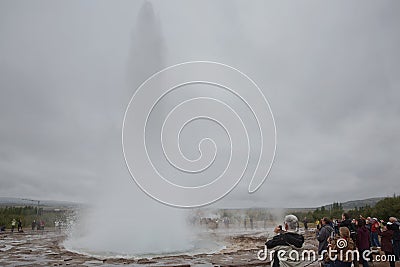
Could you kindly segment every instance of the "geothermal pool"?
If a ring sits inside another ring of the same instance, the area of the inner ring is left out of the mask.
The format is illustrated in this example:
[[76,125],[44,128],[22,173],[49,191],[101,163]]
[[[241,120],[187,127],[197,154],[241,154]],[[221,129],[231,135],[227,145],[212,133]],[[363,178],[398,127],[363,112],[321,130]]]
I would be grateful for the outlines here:
[[[189,241],[186,241],[187,247],[179,249],[162,249],[136,252],[133,248],[131,252],[129,245],[123,249],[119,246],[106,250],[96,250],[89,246],[87,247],[82,246],[82,244],[79,239],[73,240],[66,239],[63,244],[66,249],[72,252],[90,256],[110,258],[150,258],[164,256],[173,256],[185,254],[191,256],[201,254],[214,254],[226,248],[227,243],[224,239],[222,234],[217,237],[215,233],[198,231],[188,238]],[[132,248],[136,247],[141,244],[135,244],[134,238],[132,241]],[[157,243],[157,240],[153,241]]]

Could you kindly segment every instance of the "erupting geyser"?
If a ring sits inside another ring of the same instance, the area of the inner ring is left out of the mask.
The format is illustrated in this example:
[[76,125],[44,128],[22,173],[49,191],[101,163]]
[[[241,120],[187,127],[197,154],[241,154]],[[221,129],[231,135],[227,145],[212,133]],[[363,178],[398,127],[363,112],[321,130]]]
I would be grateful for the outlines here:
[[[68,249],[91,254],[115,256],[119,255],[136,256],[150,254],[170,253],[188,251],[194,248],[191,235],[187,228],[185,211],[163,205],[146,196],[134,183],[130,178],[125,166],[120,143],[120,132],[116,130],[113,134],[113,144],[104,152],[106,157],[115,164],[109,164],[110,168],[102,166],[104,170],[95,189],[102,188],[94,193],[93,202],[83,216],[78,216],[78,220],[73,227],[69,238],[65,241],[64,245]],[[151,3],[145,2],[139,12],[136,25],[133,32],[131,53],[128,68],[128,82],[130,88],[136,88],[150,75],[163,68],[163,44],[160,26],[154,14]],[[131,96],[132,90],[126,94]],[[122,174],[120,178],[116,174]]]

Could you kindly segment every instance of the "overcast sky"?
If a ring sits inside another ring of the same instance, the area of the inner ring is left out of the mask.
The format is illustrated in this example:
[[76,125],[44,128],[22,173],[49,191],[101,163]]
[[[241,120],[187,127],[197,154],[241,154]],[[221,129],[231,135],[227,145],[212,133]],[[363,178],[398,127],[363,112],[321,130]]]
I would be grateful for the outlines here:
[[275,162],[267,181],[256,194],[248,195],[244,181],[217,205],[224,206],[269,206],[290,207],[313,206],[341,201],[399,194],[400,114],[400,2],[396,1],[250,1],[161,1],[139,1],[0,1],[0,196],[79,201],[97,200],[110,184],[131,190],[140,198],[149,199],[132,181],[125,165],[121,144],[122,121],[127,104],[138,86],[152,74],[170,65],[193,60],[207,60],[225,63],[241,70],[257,83],[270,103],[277,126],[277,152]]

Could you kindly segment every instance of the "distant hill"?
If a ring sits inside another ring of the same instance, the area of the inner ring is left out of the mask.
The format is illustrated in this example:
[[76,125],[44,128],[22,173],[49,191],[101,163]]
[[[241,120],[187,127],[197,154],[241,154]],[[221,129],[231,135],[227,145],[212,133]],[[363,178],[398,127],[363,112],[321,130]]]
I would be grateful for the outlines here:
[[[385,198],[386,197],[374,197],[376,198],[371,198],[360,200],[356,200],[348,201],[341,203],[344,210],[350,210],[355,208],[356,207],[361,208],[359,207],[364,207],[368,205],[373,208],[376,204],[376,203]],[[321,206],[317,207],[307,208],[290,208],[286,209],[292,212],[306,212],[313,211],[318,208],[321,208]],[[324,205],[325,209],[329,210],[331,204],[327,204],[329,205]]]
[[[375,198],[370,198],[362,200],[355,200],[349,201],[342,203],[342,206],[344,210],[349,210],[358,207],[358,208],[368,206],[372,207],[376,205],[376,203],[385,198],[386,197],[377,197]],[[329,208],[330,205],[326,205],[325,208]]]
[[[33,206],[37,206],[37,202],[38,200],[31,200],[21,198],[5,197],[0,197],[0,206]],[[78,203],[64,201],[44,200],[39,200],[41,209],[42,208],[47,208],[45,207],[54,208],[76,208],[81,205]]]

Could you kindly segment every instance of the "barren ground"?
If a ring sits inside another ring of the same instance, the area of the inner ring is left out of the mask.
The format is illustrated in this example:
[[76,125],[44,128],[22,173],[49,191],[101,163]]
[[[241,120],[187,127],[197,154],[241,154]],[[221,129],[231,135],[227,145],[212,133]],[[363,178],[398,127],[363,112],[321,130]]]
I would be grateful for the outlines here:
[[[198,265],[207,266],[262,266],[269,265],[269,260],[261,261],[257,259],[257,252],[263,248],[268,235],[265,231],[261,230],[248,231],[244,232],[210,231],[206,233],[209,237],[224,243],[225,248],[215,253],[209,254],[162,256],[147,258],[121,258],[97,257],[75,253],[67,250],[63,247],[62,242],[66,238],[66,234],[60,231],[49,230],[43,231],[37,231],[25,230],[24,233],[13,233],[8,232],[0,234],[0,266],[122,266],[194,266]],[[316,242],[314,236],[314,232],[309,232],[305,234],[307,248],[311,248],[315,249]],[[316,264],[311,264],[310,267],[318,265]]]

